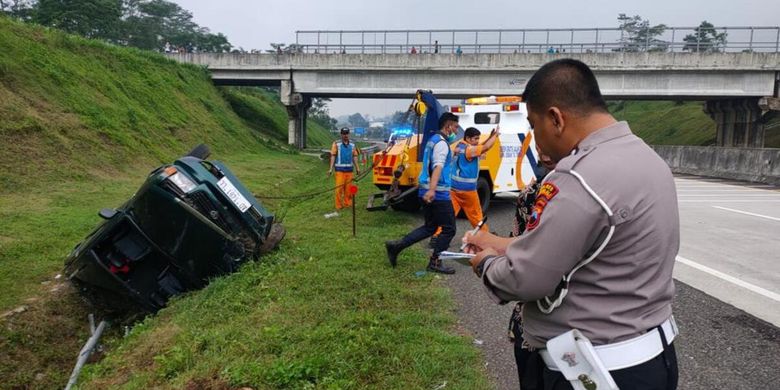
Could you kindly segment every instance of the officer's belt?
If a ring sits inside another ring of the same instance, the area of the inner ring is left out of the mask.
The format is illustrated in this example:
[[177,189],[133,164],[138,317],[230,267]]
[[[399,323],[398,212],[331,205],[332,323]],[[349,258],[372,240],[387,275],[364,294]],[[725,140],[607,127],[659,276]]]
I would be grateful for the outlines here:
[[[661,335],[657,327],[644,334],[634,338],[620,342],[604,345],[594,346],[596,353],[608,371],[612,371],[635,366],[650,360],[659,355],[665,349],[661,339]],[[660,325],[666,338],[666,345],[671,345],[674,339],[679,333],[677,326],[672,316]],[[560,371],[549,353],[546,349],[540,349],[539,352],[548,368],[554,371]]]

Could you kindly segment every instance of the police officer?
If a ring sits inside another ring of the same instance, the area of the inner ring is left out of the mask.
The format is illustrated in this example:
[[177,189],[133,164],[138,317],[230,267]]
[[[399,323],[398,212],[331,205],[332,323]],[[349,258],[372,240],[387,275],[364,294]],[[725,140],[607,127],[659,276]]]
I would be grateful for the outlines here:
[[678,371],[673,341],[677,333],[671,307],[674,290],[672,271],[679,244],[679,219],[674,181],[668,166],[640,139],[632,134],[627,123],[617,121],[609,114],[592,71],[581,61],[562,59],[543,65],[528,82],[523,96],[528,108],[528,118],[540,149],[558,163],[554,172],[548,175],[539,191],[525,233],[508,243],[485,232],[463,238],[477,254],[471,264],[492,299],[500,303],[516,300],[523,302],[523,336],[541,362],[539,371],[524,373],[522,388],[555,389],[590,388],[585,379],[565,378],[563,372],[575,371],[582,357],[575,354],[552,356],[550,340],[577,328],[595,347],[596,354],[621,390],[642,389],[676,389]]
[[423,203],[425,221],[423,225],[414,230],[399,240],[385,242],[388,259],[392,267],[396,267],[398,254],[404,249],[434,234],[438,227],[442,227],[427,268],[429,271],[450,274],[455,272],[454,268],[444,265],[439,257],[440,253],[448,248],[450,243],[456,232],[455,217],[450,195],[453,159],[449,144],[455,141],[458,128],[458,117],[451,113],[445,111],[439,119],[440,132],[431,136],[425,146],[423,157],[423,168],[418,179],[419,187],[419,196]]

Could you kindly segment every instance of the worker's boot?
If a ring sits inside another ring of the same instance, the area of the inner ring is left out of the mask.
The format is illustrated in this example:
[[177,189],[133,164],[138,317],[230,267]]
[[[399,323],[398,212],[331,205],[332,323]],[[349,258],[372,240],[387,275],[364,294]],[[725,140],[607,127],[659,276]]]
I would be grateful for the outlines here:
[[441,259],[437,256],[432,255],[430,259],[428,264],[427,269],[432,272],[436,272],[446,274],[455,274],[455,269],[444,265]]
[[392,267],[395,268],[397,264],[397,257],[400,252],[404,249],[400,240],[394,240],[392,241],[386,241],[385,244],[388,259]]

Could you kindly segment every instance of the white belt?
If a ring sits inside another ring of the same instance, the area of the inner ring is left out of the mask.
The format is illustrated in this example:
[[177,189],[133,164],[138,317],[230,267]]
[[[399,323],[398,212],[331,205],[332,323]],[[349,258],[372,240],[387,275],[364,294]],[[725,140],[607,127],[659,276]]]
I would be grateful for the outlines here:
[[[640,336],[631,339],[616,343],[598,346],[593,347],[605,367],[609,371],[617,370],[635,366],[650,360],[659,355],[663,350],[663,346],[660,333],[656,327]],[[660,325],[663,330],[666,339],[667,345],[670,345],[679,333],[677,326],[672,316]],[[548,368],[555,371],[560,371],[549,353],[546,349],[541,349],[539,352]]]

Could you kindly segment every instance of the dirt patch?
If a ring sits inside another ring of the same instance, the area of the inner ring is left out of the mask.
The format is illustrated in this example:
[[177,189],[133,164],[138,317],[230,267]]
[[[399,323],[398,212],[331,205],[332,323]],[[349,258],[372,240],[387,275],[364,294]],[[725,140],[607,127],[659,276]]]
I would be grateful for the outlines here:
[[35,389],[62,388],[66,383],[81,347],[88,337],[89,332],[87,314],[90,310],[68,283],[55,282],[56,292],[52,292],[36,300],[28,300],[24,306],[25,310],[13,313],[0,320],[0,375],[3,379],[3,385],[12,388],[28,388]]

